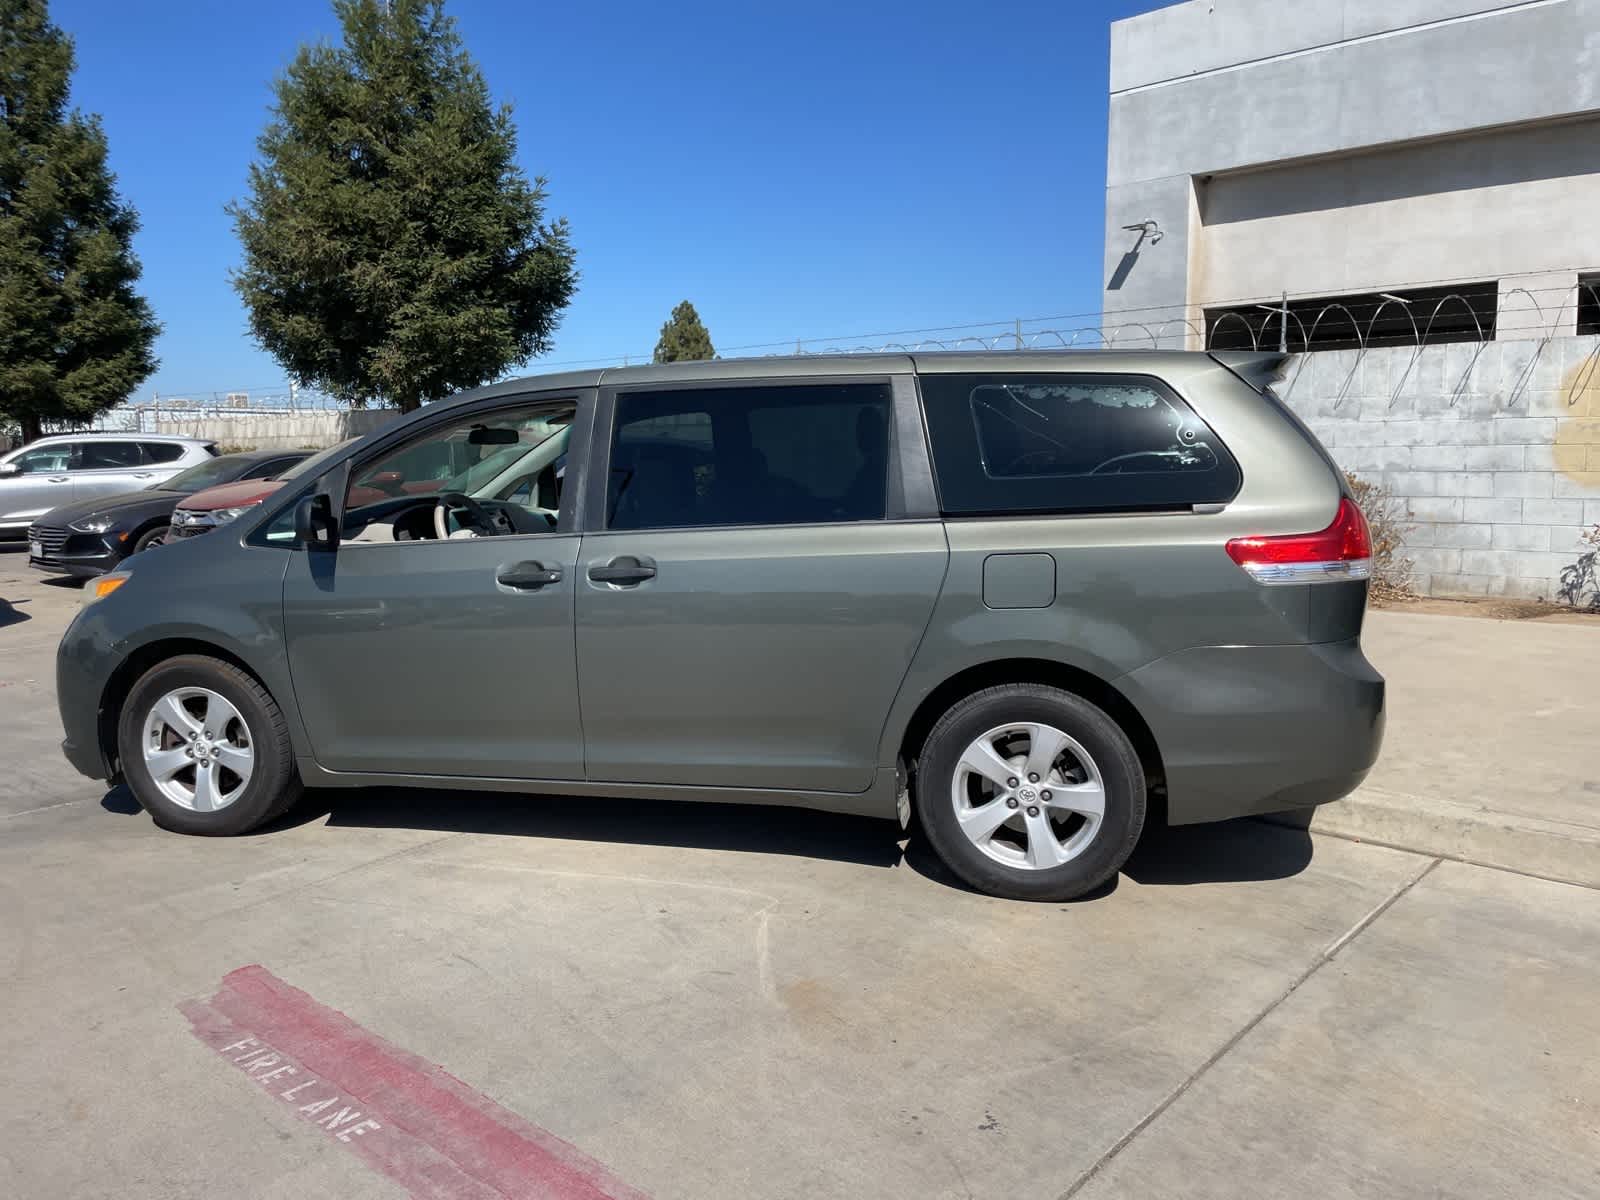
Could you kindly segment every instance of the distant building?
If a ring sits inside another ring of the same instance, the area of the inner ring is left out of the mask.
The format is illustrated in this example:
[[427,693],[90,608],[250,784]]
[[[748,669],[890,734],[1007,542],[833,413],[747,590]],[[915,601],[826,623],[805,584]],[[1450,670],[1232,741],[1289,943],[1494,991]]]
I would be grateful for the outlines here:
[[[1600,286],[1600,0],[1313,0],[1190,0],[1112,24],[1105,258],[1105,325],[1139,321],[1168,346],[1276,344],[1284,324],[1290,349],[1349,347],[1358,341],[1460,341],[1600,332]],[[1287,292],[1290,320],[1269,310]]]

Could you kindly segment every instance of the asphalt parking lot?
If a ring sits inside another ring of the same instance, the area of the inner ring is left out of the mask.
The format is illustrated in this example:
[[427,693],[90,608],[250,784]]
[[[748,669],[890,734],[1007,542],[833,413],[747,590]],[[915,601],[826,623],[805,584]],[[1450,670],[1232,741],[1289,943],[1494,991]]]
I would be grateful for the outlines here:
[[[1151,833],[1114,886],[1073,905],[1026,905],[969,894],[882,824],[791,811],[408,792],[316,794],[286,822],[241,840],[187,839],[157,831],[126,796],[75,775],[58,753],[52,653],[78,597],[0,550],[0,1083],[0,1195],[23,1197],[961,1197],[1596,1196],[1600,1178],[1600,891],[1255,820]],[[1553,687],[1560,712],[1516,720],[1466,719],[1482,698],[1431,684],[1428,618],[1374,616],[1368,643],[1399,697],[1414,682],[1428,711],[1392,718],[1385,764],[1395,791],[1515,789],[1538,808],[1596,792],[1600,711],[1573,682],[1596,679],[1598,630],[1538,635],[1573,673]]]

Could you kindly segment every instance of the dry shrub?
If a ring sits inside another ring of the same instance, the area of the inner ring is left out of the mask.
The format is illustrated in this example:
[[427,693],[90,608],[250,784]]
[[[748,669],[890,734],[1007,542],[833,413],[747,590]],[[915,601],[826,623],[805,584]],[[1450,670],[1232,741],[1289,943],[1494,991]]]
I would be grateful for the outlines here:
[[1370,595],[1377,602],[1387,602],[1416,598],[1412,581],[1413,562],[1402,555],[1405,537],[1414,527],[1409,520],[1411,512],[1403,500],[1391,494],[1383,482],[1372,482],[1347,471],[1346,479],[1355,500],[1365,515],[1371,533],[1373,562]]
[[1600,612],[1600,522],[1583,535],[1584,542],[1596,548],[1580,554],[1576,561],[1561,571],[1561,584],[1557,594],[1561,601],[1575,608],[1583,607]]

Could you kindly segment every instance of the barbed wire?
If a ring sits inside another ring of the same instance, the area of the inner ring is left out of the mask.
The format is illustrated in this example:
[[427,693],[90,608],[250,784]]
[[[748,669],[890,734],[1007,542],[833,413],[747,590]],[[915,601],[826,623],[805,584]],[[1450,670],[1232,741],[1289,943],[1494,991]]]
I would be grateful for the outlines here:
[[[1496,280],[1429,280],[1358,292],[1312,307],[1320,297],[1307,293],[1241,299],[1209,304],[1151,306],[828,337],[808,337],[724,347],[722,358],[948,351],[1117,350],[1164,348],[1279,350],[1300,356],[1283,388],[1289,393],[1304,372],[1307,351],[1356,350],[1338,394],[1341,403],[1366,354],[1375,348],[1408,347],[1414,352],[1394,388],[1390,403],[1398,397],[1423,347],[1448,341],[1478,345],[1457,389],[1459,394],[1488,341],[1533,340],[1539,344],[1511,395],[1519,394],[1551,339],[1575,332],[1600,332],[1600,271],[1572,268],[1576,284],[1506,285],[1519,279],[1546,280],[1551,272],[1503,276]],[[351,406],[326,394],[281,383],[255,388],[201,389],[124,404],[101,419],[101,427],[140,428],[157,420],[346,410]],[[601,358],[534,362],[531,369],[619,366],[650,361],[649,354],[624,354]],[[1590,376],[1600,371],[1599,348],[1584,361]],[[1457,317],[1435,336],[1442,315]],[[1401,293],[1431,293],[1415,299]]]

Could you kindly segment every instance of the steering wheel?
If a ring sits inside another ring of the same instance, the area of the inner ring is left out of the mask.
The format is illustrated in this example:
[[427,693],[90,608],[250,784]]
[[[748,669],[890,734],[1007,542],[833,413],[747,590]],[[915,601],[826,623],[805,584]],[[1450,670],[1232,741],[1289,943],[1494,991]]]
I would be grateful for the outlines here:
[[462,527],[477,536],[493,536],[497,531],[493,518],[478,502],[468,495],[458,492],[446,492],[439,495],[433,514],[435,534],[441,540],[447,540],[449,536],[449,517],[452,511],[463,511],[470,519],[462,522]]

